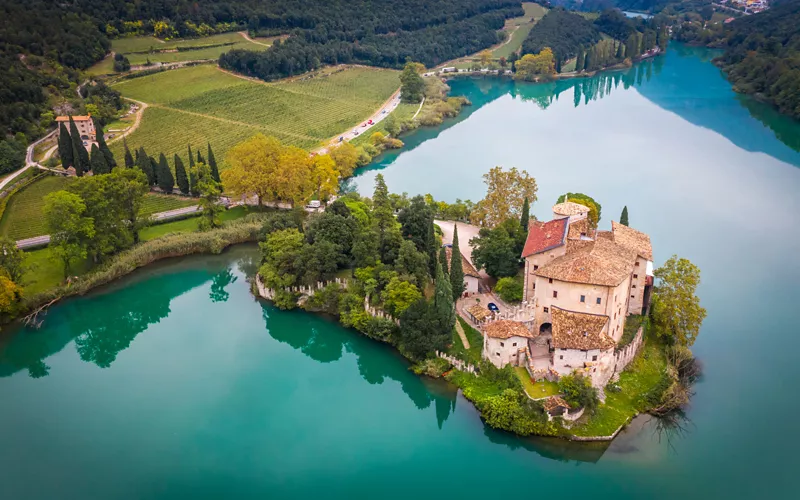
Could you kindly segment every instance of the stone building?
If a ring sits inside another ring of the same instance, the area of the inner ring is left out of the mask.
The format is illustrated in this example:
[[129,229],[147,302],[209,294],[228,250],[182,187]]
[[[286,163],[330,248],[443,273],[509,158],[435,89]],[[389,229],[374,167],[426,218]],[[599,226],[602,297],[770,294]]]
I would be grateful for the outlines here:
[[486,325],[483,330],[484,336],[483,356],[499,368],[509,364],[518,366],[525,357],[529,339],[535,338],[536,334],[525,327],[522,323],[510,320],[497,320]]
[[[461,254],[462,266],[464,278],[465,289],[463,295],[465,297],[479,293],[480,276],[476,268]],[[445,248],[448,266],[450,266],[453,252],[452,245],[446,245]]]
[[[641,314],[647,309],[652,285],[652,250],[649,237],[644,233],[612,221],[611,231],[598,231],[591,227],[588,217],[589,209],[582,205],[567,201],[553,206],[553,219],[547,222],[532,221],[522,255],[525,260],[523,303],[534,310],[533,332],[523,357],[512,357],[502,351],[487,349],[488,359],[525,364],[534,377],[555,378],[577,371],[588,375],[595,386],[601,387],[631,359],[641,341],[638,335],[634,346],[618,353],[628,314]],[[486,333],[492,327],[490,322],[484,329]]]
[[[81,141],[87,149],[91,148],[92,144],[96,142],[96,132],[94,122],[91,117],[91,115],[87,115],[83,116],[72,116],[73,121],[74,121],[80,136]],[[55,121],[59,123],[64,122],[69,132],[69,116],[58,116]],[[60,131],[60,127],[56,129]]]

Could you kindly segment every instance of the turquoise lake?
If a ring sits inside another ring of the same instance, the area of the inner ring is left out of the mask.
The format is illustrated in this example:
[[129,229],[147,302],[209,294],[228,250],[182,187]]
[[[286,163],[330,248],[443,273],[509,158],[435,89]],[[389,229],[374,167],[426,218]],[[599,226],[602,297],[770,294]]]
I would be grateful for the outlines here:
[[711,52],[674,45],[666,55],[628,70],[587,79],[536,85],[486,79],[452,81],[453,94],[467,95],[474,104],[458,117],[434,129],[421,129],[403,138],[407,146],[382,157],[353,180],[350,187],[370,195],[375,173],[382,172],[392,192],[430,193],[439,200],[483,198],[482,175],[495,165],[526,169],[538,180],[539,196],[532,212],[544,220],[558,195],[570,190],[588,193],[602,204],[602,229],[628,205],[631,225],[651,234],[657,266],[674,253],[690,259],[703,270],[699,296],[709,313],[693,350],[703,360],[705,375],[697,387],[682,433],[661,434],[647,417],[640,417],[611,444],[587,445],[547,439],[521,439],[485,428],[472,406],[447,384],[414,376],[396,352],[320,316],[281,311],[253,298],[246,280],[257,268],[258,248],[246,244],[217,256],[200,256],[157,264],[91,294],[53,307],[39,331],[6,328],[0,335],[0,499],[103,498],[479,498],[591,495],[596,498],[795,498],[792,475],[800,465],[795,420],[800,408],[795,386],[800,310],[792,302],[800,289],[800,237],[797,230],[800,183],[800,125],[750,99],[738,96],[710,61]]

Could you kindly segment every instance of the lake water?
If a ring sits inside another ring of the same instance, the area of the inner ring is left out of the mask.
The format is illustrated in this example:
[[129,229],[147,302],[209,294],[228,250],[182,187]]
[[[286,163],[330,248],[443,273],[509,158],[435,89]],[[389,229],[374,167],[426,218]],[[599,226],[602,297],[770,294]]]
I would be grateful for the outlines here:
[[589,495],[599,498],[790,498],[798,465],[795,417],[800,410],[794,374],[800,346],[797,306],[800,242],[796,228],[800,179],[797,124],[752,101],[737,98],[703,51],[674,46],[668,55],[624,73],[546,85],[519,85],[495,80],[455,81],[453,92],[467,94],[475,105],[437,130],[420,130],[404,139],[407,147],[382,158],[353,183],[368,192],[379,168],[393,191],[429,192],[439,199],[482,198],[481,175],[496,164],[527,169],[539,180],[539,198],[532,211],[544,219],[557,195],[569,190],[589,193],[602,203],[602,228],[628,204],[631,225],[651,233],[657,265],[674,253],[690,258],[704,272],[699,294],[709,314],[694,349],[706,367],[682,434],[657,434],[653,423],[641,418],[610,445],[580,445],[558,440],[521,439],[485,428],[471,405],[446,384],[417,378],[391,349],[344,329],[328,319],[299,312],[281,312],[252,298],[246,278],[256,271],[257,248],[241,246],[222,255],[194,257],[152,266],[95,293],[53,307],[40,331],[4,331],[0,339],[0,498],[444,498]]

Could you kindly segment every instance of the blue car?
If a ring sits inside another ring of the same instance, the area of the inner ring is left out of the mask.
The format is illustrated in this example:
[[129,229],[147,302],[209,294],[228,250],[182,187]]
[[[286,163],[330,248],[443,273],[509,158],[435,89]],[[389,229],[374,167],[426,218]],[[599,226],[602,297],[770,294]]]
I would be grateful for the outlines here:
[[489,303],[488,302],[487,307],[490,311],[494,313],[498,313],[499,311],[499,309],[497,305],[493,303]]

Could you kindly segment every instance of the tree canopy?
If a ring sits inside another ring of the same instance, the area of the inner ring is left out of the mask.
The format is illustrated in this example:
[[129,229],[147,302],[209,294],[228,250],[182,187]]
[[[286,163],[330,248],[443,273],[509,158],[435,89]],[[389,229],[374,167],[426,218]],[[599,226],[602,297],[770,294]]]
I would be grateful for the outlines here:
[[700,283],[700,269],[687,259],[674,255],[654,272],[657,281],[651,303],[651,314],[653,327],[658,335],[666,338],[673,343],[689,347],[694,343],[699,333],[701,325],[707,314],[706,310],[700,306],[700,301],[696,294],[697,287]]
[[538,187],[535,179],[526,171],[521,171],[514,167],[507,171],[503,171],[502,167],[496,166],[483,176],[484,182],[487,186],[487,193],[484,199],[477,203],[470,215],[471,223],[489,227],[494,227],[509,218],[516,218],[519,222],[525,200],[532,204],[537,200],[537,194]]

